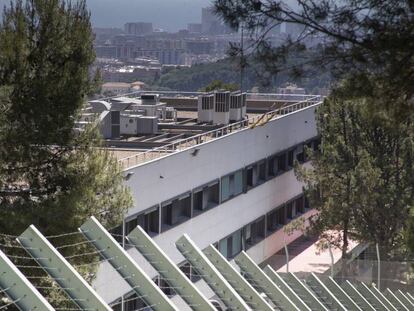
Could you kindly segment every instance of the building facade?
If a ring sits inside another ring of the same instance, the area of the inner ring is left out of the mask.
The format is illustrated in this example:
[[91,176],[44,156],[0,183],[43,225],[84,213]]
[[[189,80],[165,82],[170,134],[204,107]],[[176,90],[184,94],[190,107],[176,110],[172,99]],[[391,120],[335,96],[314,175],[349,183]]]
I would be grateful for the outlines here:
[[[212,294],[202,280],[198,281],[197,276],[175,247],[174,242],[185,232],[203,249],[212,243],[229,260],[244,250],[259,264],[283,248],[285,242],[289,243],[300,236],[299,232],[285,237],[282,227],[290,221],[300,216],[308,217],[314,213],[303,195],[302,184],[297,181],[293,169],[295,160],[304,165],[309,165],[305,155],[305,146],[317,150],[319,145],[315,121],[315,110],[317,103],[302,109],[291,112],[254,127],[247,127],[228,134],[223,132],[215,139],[200,143],[189,149],[172,153],[125,169],[126,183],[130,188],[134,199],[134,206],[129,211],[122,226],[112,231],[129,253],[164,290],[180,306],[180,297],[175,297],[167,282],[159,279],[156,273],[134,248],[129,247],[128,241],[122,238],[139,225],[147,232],[171,259],[181,267],[207,296]],[[130,297],[130,289],[126,283],[108,263],[103,263],[99,268],[94,286],[98,292],[107,302],[114,303],[122,297]],[[140,304],[138,297],[134,305]],[[134,310],[126,306],[124,310]]]

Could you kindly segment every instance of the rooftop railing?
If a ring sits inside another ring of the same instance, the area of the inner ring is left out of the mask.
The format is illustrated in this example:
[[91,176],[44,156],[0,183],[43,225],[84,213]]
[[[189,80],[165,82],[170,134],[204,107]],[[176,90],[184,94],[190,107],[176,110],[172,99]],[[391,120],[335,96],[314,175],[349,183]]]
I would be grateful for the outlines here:
[[[317,97],[317,95],[293,94],[288,94],[266,93],[252,93],[246,92],[247,100],[253,100],[276,101],[299,101],[308,100]],[[119,97],[138,97],[144,94],[159,94],[161,98],[169,98],[192,97],[196,98],[200,95],[207,94],[210,92],[190,92],[168,91],[135,91],[133,92],[104,98],[100,98],[96,100],[108,100]]]
[[244,129],[251,128],[264,125],[270,121],[295,112],[308,107],[319,104],[322,100],[322,96],[314,96],[307,99],[273,110],[261,115],[253,116],[241,121],[227,125],[217,129],[190,137],[179,141],[138,153],[134,155],[120,159],[119,161],[124,170],[150,161],[159,158],[175,153],[186,150],[203,143],[211,141],[216,139]]

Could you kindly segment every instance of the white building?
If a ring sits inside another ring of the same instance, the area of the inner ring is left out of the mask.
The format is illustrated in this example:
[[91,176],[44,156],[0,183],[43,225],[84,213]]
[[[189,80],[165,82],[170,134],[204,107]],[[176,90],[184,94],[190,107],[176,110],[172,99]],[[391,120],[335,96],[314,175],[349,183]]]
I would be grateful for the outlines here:
[[[174,151],[156,156],[138,157],[123,160],[126,183],[130,188],[134,199],[134,206],[129,210],[123,225],[112,231],[129,253],[150,276],[154,279],[183,311],[189,308],[168,286],[168,282],[159,279],[156,272],[134,248],[129,247],[127,241],[122,238],[139,225],[151,235],[155,241],[174,262],[180,265],[185,272],[207,296],[212,297],[212,293],[178,251],[173,243],[185,232],[201,248],[214,244],[224,256],[231,259],[243,249],[259,264],[283,248],[284,242],[289,243],[300,236],[299,232],[286,237],[281,227],[301,214],[308,218],[312,213],[302,192],[302,185],[294,176],[293,165],[295,160],[308,166],[303,146],[318,149],[319,143],[315,121],[315,109],[319,103],[315,101],[292,106],[276,115],[269,121],[264,122],[259,118],[247,122],[244,128],[231,130],[231,125],[205,134],[209,139],[203,137],[185,141]],[[107,261],[99,267],[93,286],[108,304],[119,303],[113,310],[120,310],[120,297],[127,299],[122,310],[134,310],[143,306],[139,298],[134,300],[130,288]]]

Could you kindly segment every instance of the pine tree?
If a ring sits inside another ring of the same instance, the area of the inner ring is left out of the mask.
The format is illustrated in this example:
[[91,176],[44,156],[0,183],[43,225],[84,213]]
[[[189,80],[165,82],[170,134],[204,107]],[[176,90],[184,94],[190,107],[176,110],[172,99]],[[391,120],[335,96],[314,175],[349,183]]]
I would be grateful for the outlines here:
[[[93,90],[94,84],[90,74],[90,68],[94,60],[93,39],[89,13],[84,0],[73,2],[62,0],[17,0],[5,8],[0,29],[0,232],[18,236],[32,223],[46,236],[74,232],[91,215],[96,216],[106,227],[111,228],[120,223],[126,210],[132,204],[129,193],[123,182],[123,178],[118,163],[108,152],[101,148],[101,139],[96,124],[79,133],[73,130],[87,97]],[[87,246],[81,245],[60,249],[65,256],[84,252]],[[62,245],[83,241],[79,235],[69,235],[54,242]],[[82,264],[95,260],[94,256],[73,258],[72,263]],[[25,269],[25,275],[37,275],[37,270]],[[13,243],[4,237],[0,244]],[[12,248],[7,250],[9,254],[13,252]]]
[[321,151],[312,153],[312,169],[297,168],[298,177],[305,182],[306,189],[316,209],[320,212],[313,222],[313,227],[319,234],[335,228],[341,231],[341,236],[333,236],[333,243],[340,247],[345,258],[350,237],[362,242],[378,243],[385,257],[390,256],[402,246],[401,236],[406,227],[410,208],[414,205],[413,191],[414,187],[412,170],[414,131],[410,118],[404,123],[392,123],[386,114],[374,113],[368,108],[376,102],[381,105],[381,99],[365,98],[355,98],[346,100],[340,95],[334,94],[324,102],[317,112],[317,126],[322,140]]

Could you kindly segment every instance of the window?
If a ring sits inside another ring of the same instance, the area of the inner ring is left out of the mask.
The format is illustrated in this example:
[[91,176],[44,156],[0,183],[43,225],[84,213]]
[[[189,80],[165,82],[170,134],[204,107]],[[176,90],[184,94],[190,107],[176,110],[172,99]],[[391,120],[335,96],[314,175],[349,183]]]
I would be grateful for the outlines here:
[[268,159],[268,176],[271,177],[275,177],[277,175],[278,167],[278,160],[277,156],[273,156]]
[[229,199],[242,193],[243,191],[243,170],[239,170],[237,171],[221,178],[221,201],[223,202]]
[[238,254],[242,251],[242,230],[240,229],[235,232],[231,235],[226,238],[221,240],[219,243],[219,250],[222,255],[227,258],[232,258]]
[[293,167],[294,159],[294,151],[293,149],[289,151],[288,152],[288,161],[287,165],[289,169]]
[[283,172],[287,170],[287,168],[286,153],[283,153],[278,156],[278,172]]
[[276,231],[278,229],[282,226],[286,224],[286,209],[285,205],[278,207],[272,211],[268,214],[267,215],[267,231],[271,233],[272,232]]
[[301,196],[295,200],[295,205],[297,213],[301,213],[303,214],[305,212],[304,199],[303,195]]
[[304,197],[304,206],[305,210],[308,210],[310,207],[309,203],[309,199],[305,196]]
[[143,300],[134,293],[134,294],[126,296],[124,296],[124,306],[122,306],[122,304],[121,300],[111,305],[112,309],[116,311],[119,310],[129,311],[140,310],[144,310],[147,306]]
[[255,165],[251,166],[246,169],[246,179],[247,189],[249,189],[255,186],[255,178],[254,173],[255,169]]
[[113,237],[118,243],[123,244],[123,225],[120,225],[114,228],[109,230],[110,233]]
[[167,281],[162,278],[162,277],[159,276],[155,278],[154,281],[157,285],[164,293],[165,294],[170,297],[176,295],[176,293],[174,290]]
[[305,160],[305,154],[303,145],[298,145],[296,148],[296,159],[299,163],[303,163]]
[[245,248],[247,249],[265,238],[265,217],[263,216],[250,224],[244,227],[244,234]]
[[287,212],[287,217],[288,219],[292,219],[295,218],[296,214],[296,210],[295,206],[294,201],[289,202],[286,206]]
[[267,161],[263,160],[258,164],[258,179],[259,183],[262,183],[266,181],[266,162]]
[[266,181],[266,160],[262,160],[258,162],[248,166],[246,169],[246,189],[248,190]]
[[138,226],[138,225],[146,232],[151,236],[153,236],[159,233],[159,206],[155,206],[147,210],[131,219],[126,221],[125,226],[126,226],[125,231],[126,236]]
[[185,263],[180,266],[180,268],[185,275],[193,282],[196,282],[201,279],[201,277],[197,272],[195,268],[187,261]]
[[197,189],[193,191],[193,202],[194,212],[198,214],[203,211],[207,210],[216,206],[219,204],[219,182],[215,181],[203,187]]
[[162,230],[166,230],[173,226],[177,225],[185,221],[191,217],[191,198],[190,194],[186,194],[182,196],[169,202],[164,203],[162,206]]

